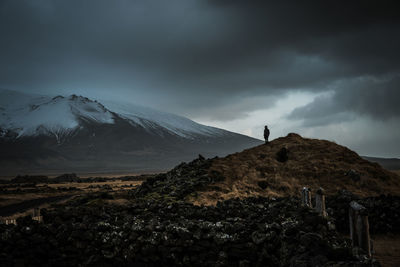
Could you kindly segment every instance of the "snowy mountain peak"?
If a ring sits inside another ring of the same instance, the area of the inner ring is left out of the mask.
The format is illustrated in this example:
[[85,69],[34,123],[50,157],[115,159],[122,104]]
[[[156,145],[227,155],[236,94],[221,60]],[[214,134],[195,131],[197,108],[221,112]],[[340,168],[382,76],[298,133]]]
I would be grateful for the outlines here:
[[86,97],[80,96],[74,94],[66,97],[58,95],[54,97],[39,95],[32,95],[6,90],[0,90],[0,130],[5,130],[15,132],[18,137],[23,136],[31,136],[44,134],[56,136],[57,140],[62,136],[67,135],[82,127],[82,122],[114,124],[117,117],[129,123],[134,127],[140,127],[151,133],[158,134],[162,136],[164,132],[189,139],[193,139],[197,136],[222,136],[228,132],[220,129],[199,124],[187,118],[169,113],[159,111],[149,108],[127,103],[120,103],[104,101],[105,106],[97,101]]
[[[20,102],[14,98],[20,95],[8,92],[10,91],[0,91],[1,101],[4,105],[0,114],[0,128],[6,129],[17,133],[18,136],[31,135],[49,134],[57,136],[61,134],[65,135],[76,129],[80,126],[80,120],[91,121],[101,123],[114,123],[113,114],[102,105],[96,102],[84,97],[73,95],[67,98],[59,96],[53,98],[46,96],[39,96],[23,97]],[[12,103],[12,106],[4,103]]]

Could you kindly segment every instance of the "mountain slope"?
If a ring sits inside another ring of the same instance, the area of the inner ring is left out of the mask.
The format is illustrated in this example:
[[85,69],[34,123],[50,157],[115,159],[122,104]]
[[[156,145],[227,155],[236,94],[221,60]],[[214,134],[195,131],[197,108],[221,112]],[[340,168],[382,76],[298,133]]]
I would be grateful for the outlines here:
[[3,152],[0,156],[1,170],[3,175],[14,175],[18,173],[39,172],[59,173],[67,171],[86,172],[132,172],[159,171],[167,169],[182,161],[189,160],[199,153],[209,156],[223,155],[259,144],[260,140],[220,129],[199,124],[183,117],[143,107],[109,102],[106,106],[100,103],[81,96],[53,97],[38,95],[30,95],[4,90],[0,92],[0,147]]
[[197,135],[214,136],[222,136],[228,132],[214,127],[202,125],[184,117],[169,113],[159,111],[146,107],[125,103],[121,103],[109,101],[103,101],[107,108],[109,108],[120,115],[119,116],[132,122],[133,123],[138,124],[145,128],[152,128],[152,124],[155,124],[177,135],[187,138],[193,138]]

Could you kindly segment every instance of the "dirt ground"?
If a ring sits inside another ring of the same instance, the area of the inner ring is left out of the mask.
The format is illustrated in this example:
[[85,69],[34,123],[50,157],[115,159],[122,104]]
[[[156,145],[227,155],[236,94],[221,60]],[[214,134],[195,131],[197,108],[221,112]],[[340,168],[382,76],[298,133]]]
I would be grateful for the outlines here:
[[396,267],[400,266],[400,235],[381,235],[373,237],[375,254],[375,258],[379,260],[379,261],[383,267]]

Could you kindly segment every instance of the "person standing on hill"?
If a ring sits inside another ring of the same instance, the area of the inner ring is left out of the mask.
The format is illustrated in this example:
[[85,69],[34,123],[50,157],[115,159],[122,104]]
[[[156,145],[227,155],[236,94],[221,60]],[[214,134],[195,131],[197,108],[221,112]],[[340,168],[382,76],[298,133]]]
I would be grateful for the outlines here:
[[269,141],[268,140],[270,133],[269,128],[268,130],[268,126],[265,126],[264,131],[264,135],[265,143],[267,144]]

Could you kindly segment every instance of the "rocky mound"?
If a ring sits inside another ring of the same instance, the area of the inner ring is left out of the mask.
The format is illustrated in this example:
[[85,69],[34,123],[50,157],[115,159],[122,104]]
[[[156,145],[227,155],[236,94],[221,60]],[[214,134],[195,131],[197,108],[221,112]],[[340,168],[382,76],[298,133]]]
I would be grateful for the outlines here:
[[65,173],[67,174],[63,174],[52,179],[51,181],[55,183],[60,183],[77,182],[81,182],[82,178],[81,180],[75,173]]
[[202,156],[200,154],[198,158],[189,163],[182,163],[170,171],[169,172],[160,174],[154,177],[149,178],[140,185],[137,189],[132,191],[132,195],[137,198],[144,198],[156,200],[162,199],[177,200],[186,199],[197,195],[197,191],[206,189],[208,185],[224,180],[220,173],[215,171],[210,171],[211,166],[214,159],[206,159]]
[[296,134],[290,134],[286,137],[279,138],[269,143],[236,153],[223,158],[205,159],[201,156],[197,159],[189,163],[183,163],[167,173],[159,175],[144,182],[132,195],[139,197],[146,196],[150,198],[169,197],[173,199],[184,199],[199,205],[214,205],[219,201],[238,197],[242,198],[258,196],[271,197],[298,196],[302,187],[306,186],[315,189],[323,187],[329,195],[335,194],[340,190],[347,190],[363,197],[384,194],[400,195],[400,177],[393,173],[382,168],[379,164],[369,162],[347,148],[328,141],[303,138]]
[[317,215],[310,210],[300,208],[298,199],[292,198],[275,199],[249,198],[244,200],[236,199],[220,202],[215,206],[205,206],[201,207],[181,201],[176,202],[137,200],[128,207],[104,205],[90,205],[81,201],[49,211],[42,211],[44,222],[40,224],[26,219],[19,219],[17,226],[0,225],[0,266],[7,266],[144,266],[334,266],[378,266],[362,256],[358,258],[353,256],[348,240],[339,236],[334,229],[332,222]]
[[225,179],[221,182],[215,183],[198,194],[192,201],[198,204],[213,204],[222,199],[228,199],[234,197],[265,196],[271,196],[275,197],[293,195],[298,195],[302,187],[305,186],[315,189],[323,187],[329,195],[344,189],[361,196],[372,196],[382,194],[400,194],[400,177],[393,173],[382,168],[379,164],[370,162],[362,158],[356,153],[345,147],[329,141],[303,138],[296,134],[290,134],[286,137],[278,138],[267,144],[262,145],[212,161],[210,172],[218,173]]

